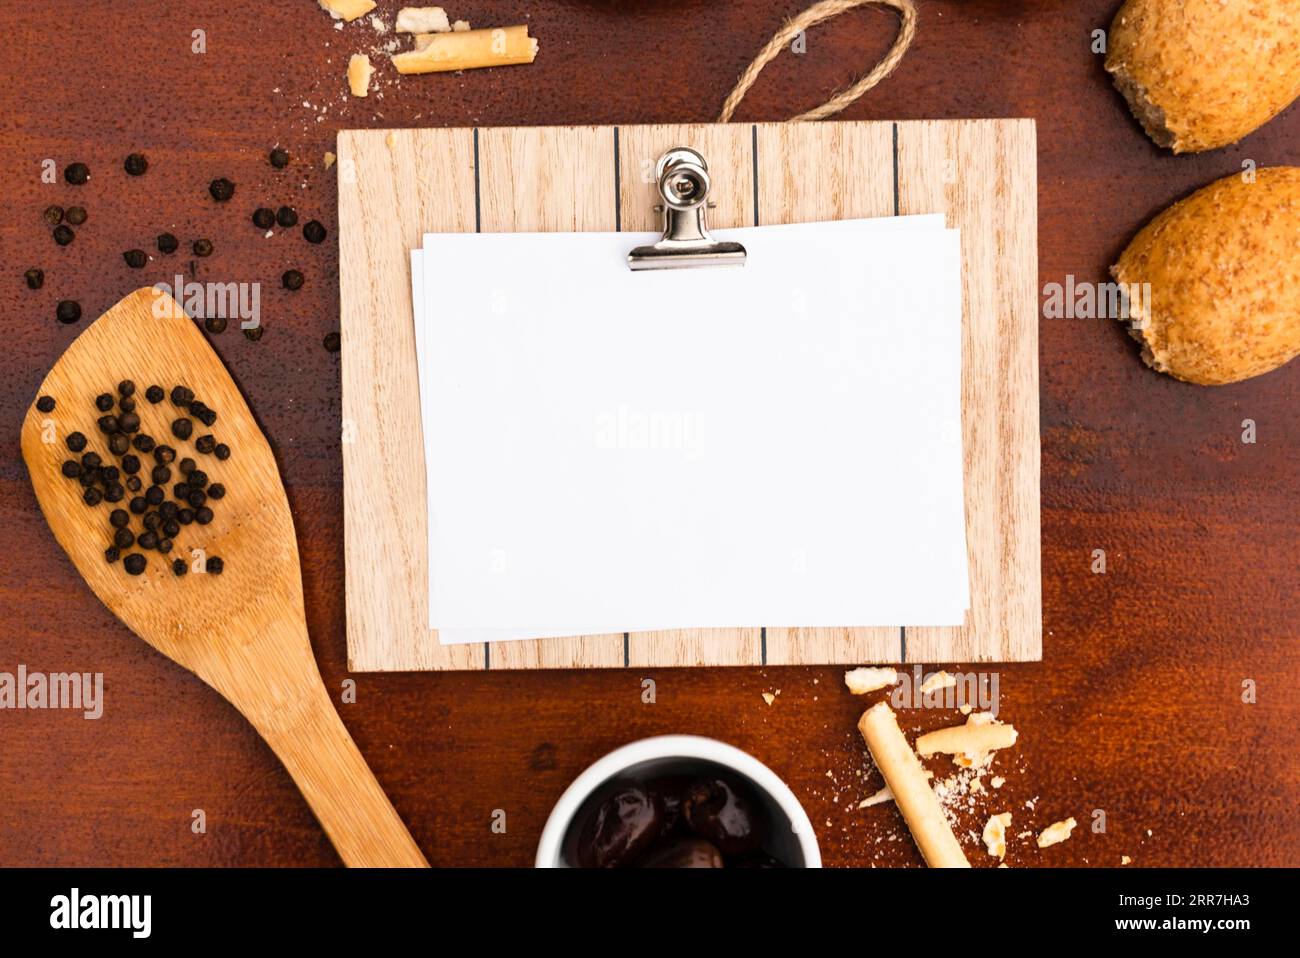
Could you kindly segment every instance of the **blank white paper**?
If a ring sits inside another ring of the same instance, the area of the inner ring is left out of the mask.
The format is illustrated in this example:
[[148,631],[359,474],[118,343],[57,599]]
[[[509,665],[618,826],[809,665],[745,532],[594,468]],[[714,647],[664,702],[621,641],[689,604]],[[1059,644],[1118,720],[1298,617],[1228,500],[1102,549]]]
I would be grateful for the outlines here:
[[968,602],[960,443],[960,265],[957,233],[892,219],[893,228],[838,223],[728,231],[750,250],[745,268],[631,273],[625,252],[641,238],[628,234],[432,234],[412,260],[428,480],[431,622],[445,642],[691,627],[960,624]]

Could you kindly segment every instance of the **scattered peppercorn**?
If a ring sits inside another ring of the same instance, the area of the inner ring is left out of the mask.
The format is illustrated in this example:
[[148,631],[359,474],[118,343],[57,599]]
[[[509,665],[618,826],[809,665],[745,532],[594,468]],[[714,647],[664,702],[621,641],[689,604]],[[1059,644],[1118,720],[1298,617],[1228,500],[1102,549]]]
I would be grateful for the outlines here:
[[100,416],[97,422],[98,427],[103,433],[111,435],[119,430],[119,424],[116,416],[110,415]]
[[111,452],[115,455],[121,456],[125,454],[129,448],[129,437],[120,431],[111,435],[109,439],[109,447]]
[[125,495],[125,488],[119,483],[115,482],[105,488],[104,493],[105,500],[111,503],[121,502]]
[[197,468],[197,465],[192,458],[186,457],[179,461],[178,469],[182,475],[187,476]]
[[43,219],[52,227],[59,225],[63,221],[64,215],[64,209],[56,205],[50,205],[43,212]]
[[133,446],[140,452],[148,453],[154,450],[155,446],[155,441],[150,435],[143,433],[139,433],[133,437],[132,442]]
[[179,523],[174,520],[164,520],[162,527],[163,534],[168,538],[173,538],[179,534],[180,528]]
[[159,445],[154,450],[155,461],[164,464],[169,464],[175,460],[176,455],[175,451],[172,447],[164,445]]
[[156,485],[163,485],[171,480],[171,470],[167,465],[155,465],[151,471],[151,481]]
[[[165,501],[159,507],[159,513],[163,520],[174,520],[179,510],[178,506],[175,502],[169,501]],[[170,536],[176,533],[169,533]]]
[[215,411],[198,402],[191,404],[190,411],[201,422],[210,428],[217,421],[217,415]]
[[105,550],[104,555],[106,562],[110,564],[117,562],[121,553],[116,546],[110,546]]
[[252,215],[252,221],[259,229],[268,230],[275,226],[276,223],[275,212],[268,208],[257,208]]
[[183,440],[189,438],[192,432],[193,424],[191,420],[182,417],[174,420],[171,426],[172,433],[178,438]]
[[142,522],[147,531],[156,531],[161,522],[159,514],[155,512],[150,512],[143,517]]
[[141,515],[147,510],[148,506],[147,500],[141,496],[137,496],[132,498],[129,504],[129,508],[132,513],[137,515]]
[[187,482],[182,481],[173,486],[173,495],[178,502],[187,502],[190,494],[192,490],[190,486]]
[[178,511],[176,519],[183,526],[191,524],[194,520],[194,512],[188,508],[182,508]]
[[107,412],[112,409],[114,403],[113,396],[109,393],[105,392],[98,395],[94,402],[97,409],[102,412]]
[[177,249],[179,245],[177,237],[170,233],[162,233],[157,236],[156,244],[158,249],[161,253],[168,254],[174,253]]
[[289,155],[287,151],[282,148],[276,147],[270,151],[269,158],[271,165],[278,169],[283,169],[289,164]]
[[142,533],[138,538],[137,542],[140,548],[147,549],[156,549],[159,542],[159,537],[156,532],[151,529]]
[[188,570],[188,566],[183,559],[174,559],[171,567],[174,575],[178,577],[185,575]]
[[147,559],[142,555],[137,553],[133,553],[126,556],[123,562],[125,570],[130,574],[134,576],[138,576],[144,572],[147,565]]
[[211,522],[214,517],[213,511],[208,506],[204,506],[195,510],[194,515],[194,521],[201,525],[205,525]]
[[129,475],[125,481],[125,485],[128,491],[133,492],[139,492],[142,487],[142,483],[139,477],[135,475]]
[[51,396],[40,396],[36,402],[36,407],[39,411],[47,413],[53,411],[56,406],[56,401]]
[[80,304],[75,301],[67,300],[63,300],[58,303],[56,309],[56,317],[59,322],[65,324],[71,324],[80,320],[82,312]]
[[71,452],[81,452],[87,444],[87,440],[84,434],[78,431],[74,431],[67,436],[65,442]]
[[327,334],[323,339],[323,345],[327,352],[339,352],[341,347],[341,340],[340,335],[336,330]]
[[218,443],[214,449],[214,454],[218,460],[224,461],[230,458],[231,452],[229,446],[223,443]]
[[[134,545],[136,540],[135,535],[127,528],[123,527],[119,527],[114,536],[113,544],[120,549],[127,549]],[[115,510],[115,514],[120,511],[122,510]]]
[[74,231],[66,225],[62,224],[53,230],[53,237],[56,243],[61,246],[66,246],[73,242],[75,235]]
[[29,289],[34,290],[39,290],[44,285],[44,274],[43,270],[34,267],[27,270],[24,274],[24,279]]
[[156,404],[162,401],[165,395],[161,387],[157,385],[150,385],[146,390],[145,395],[147,400],[152,404]]
[[84,207],[76,206],[68,207],[65,213],[65,221],[72,226],[79,226],[85,223],[87,219],[87,212]]
[[304,283],[304,277],[302,273],[294,268],[283,273],[282,278],[282,285],[287,289],[294,291],[301,289]]
[[110,525],[116,528],[122,528],[128,526],[130,519],[129,514],[124,510],[119,508],[112,511],[110,515]]
[[206,473],[202,470],[195,468],[186,476],[186,481],[192,488],[203,489],[208,483],[209,479]]
[[180,406],[187,406],[194,398],[194,392],[187,387],[180,385],[176,385],[171,391],[170,397],[173,404]]
[[213,251],[213,245],[211,241],[206,239],[198,239],[192,245],[192,250],[195,256],[200,257],[205,257],[210,256]]
[[82,473],[82,465],[78,462],[74,460],[67,460],[62,463],[61,470],[63,475],[68,478],[78,478]]
[[136,176],[144,175],[148,168],[148,163],[147,158],[143,155],[138,153],[134,153],[127,156],[124,163],[125,170],[129,175]]
[[89,506],[93,506],[97,505],[102,501],[103,497],[102,493],[97,489],[93,487],[87,487],[83,494],[83,501]]
[[107,485],[117,483],[120,477],[120,473],[117,467],[109,465],[101,468],[100,473],[100,478],[103,483]]
[[148,259],[147,255],[143,250],[137,249],[132,249],[123,253],[123,257],[126,263],[130,268],[137,269],[143,268],[147,263]]
[[122,471],[128,475],[133,475],[139,472],[140,466],[140,461],[138,457],[129,453],[122,456],[121,461]]
[[233,197],[235,190],[235,185],[227,179],[223,178],[219,178],[213,180],[210,184],[209,191],[214,200],[221,202],[225,202],[229,200]]
[[[210,434],[198,437],[195,441],[195,447],[199,453],[206,454],[211,454],[215,447],[215,440]],[[187,460],[191,466],[193,468],[193,460]],[[182,471],[187,472],[184,466],[182,462]]]
[[218,334],[224,332],[228,324],[226,317],[216,316],[205,318],[204,323],[205,329],[211,333]]
[[157,551],[162,554],[166,554],[171,552],[173,547],[173,543],[171,539],[166,537],[161,537],[156,546]]
[[251,342],[257,342],[263,337],[264,328],[260,323],[252,327],[243,327],[242,330],[244,336]]
[[309,242],[314,244],[318,244],[324,241],[327,235],[325,227],[318,220],[311,220],[304,226],[303,231],[304,238]]
[[207,490],[208,497],[212,500],[219,500],[225,497],[226,489],[222,483],[212,483]]
[[93,451],[84,454],[81,459],[82,465],[89,469],[99,467],[102,462],[101,457]]
[[139,415],[134,412],[127,412],[118,417],[120,431],[129,434],[135,433],[139,430],[141,423]]
[[292,207],[286,206],[281,206],[276,212],[276,220],[281,227],[288,228],[295,226],[298,221],[298,215]]
[[130,396],[124,396],[119,399],[118,403],[119,411],[127,413],[134,413],[136,406],[136,401],[134,397]]
[[146,489],[144,498],[147,504],[155,506],[160,505],[163,501],[165,497],[165,491],[160,486],[154,485]]
[[83,185],[90,179],[90,172],[88,168],[84,163],[78,162],[74,162],[66,167],[64,173],[64,178],[69,184],[76,185]]
[[207,499],[206,493],[200,489],[192,489],[186,499],[189,505],[196,510],[200,510],[206,505]]

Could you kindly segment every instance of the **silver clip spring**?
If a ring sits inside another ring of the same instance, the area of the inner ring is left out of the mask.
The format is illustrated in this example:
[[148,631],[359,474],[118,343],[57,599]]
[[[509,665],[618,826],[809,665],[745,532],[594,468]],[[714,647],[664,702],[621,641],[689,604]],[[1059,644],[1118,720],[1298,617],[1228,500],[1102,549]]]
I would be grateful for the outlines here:
[[629,267],[634,270],[689,268],[713,266],[743,266],[747,257],[743,244],[716,240],[709,234],[706,224],[706,210],[712,206],[708,201],[710,179],[705,161],[699,153],[689,148],[679,147],[662,154],[656,165],[658,190],[663,202],[654,209],[664,214],[664,237],[656,244],[634,248],[628,255]]

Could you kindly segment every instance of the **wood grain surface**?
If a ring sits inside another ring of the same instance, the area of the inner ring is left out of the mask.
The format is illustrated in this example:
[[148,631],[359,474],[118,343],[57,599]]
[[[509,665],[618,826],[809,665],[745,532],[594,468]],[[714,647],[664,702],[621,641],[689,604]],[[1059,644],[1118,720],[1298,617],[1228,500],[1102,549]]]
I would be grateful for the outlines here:
[[[712,735],[751,752],[785,779],[808,809],[828,865],[920,865],[892,806],[855,807],[879,786],[855,726],[864,704],[843,692],[839,667],[348,674],[345,663],[340,366],[320,342],[338,323],[336,238],[312,247],[294,230],[266,238],[247,221],[254,206],[290,203],[335,231],[336,177],[319,162],[340,128],[711,122],[738,72],[799,2],[469,2],[448,11],[477,25],[527,22],[541,49],[532,66],[397,80],[379,56],[378,89],[365,102],[345,99],[346,57],[377,42],[362,22],[337,32],[314,2],[135,3],[90,16],[73,0],[3,5],[0,182],[3,186],[0,387],[0,669],[103,672],[104,716],[90,722],[74,711],[0,711],[0,860],[3,865],[332,865],[340,861],[272,751],[218,694],[129,634],[83,584],[42,518],[19,454],[19,428],[43,376],[79,331],[54,322],[55,303],[74,297],[93,318],[134,288],[192,268],[184,253],[131,271],[120,256],[163,230],[214,241],[214,256],[193,263],[198,279],[262,281],[265,336],[254,344],[232,330],[209,337],[240,385],[280,461],[299,541],[309,633],[327,688],[361,751],[432,864],[528,864],[551,805],[578,772],[611,748],[646,735],[676,731]],[[1046,318],[1040,325],[1044,662],[998,666],[1001,716],[1020,730],[1019,744],[995,763],[1007,783],[956,829],[975,865],[989,862],[966,832],[994,812],[1013,811],[1008,865],[1269,865],[1300,864],[1300,718],[1296,502],[1300,500],[1300,365],[1226,388],[1193,388],[1149,372],[1114,321]],[[1028,115],[1039,125],[1039,284],[1100,281],[1137,228],[1172,201],[1250,161],[1263,165],[1300,163],[1300,119],[1294,107],[1237,146],[1195,157],[1171,157],[1146,140],[1090,50],[1092,30],[1107,27],[1118,0],[921,0],[917,40],[896,72],[846,113],[845,119],[911,120]],[[807,53],[774,60],[738,113],[740,123],[778,120],[821,102],[887,48],[895,28],[888,13],[862,10],[809,33]],[[41,209],[80,202],[90,215],[71,246],[54,246]],[[1072,815],[1081,823],[1067,843],[1041,851],[1013,836]],[[42,160],[88,163],[92,180],[80,188],[40,180]],[[906,735],[954,723],[948,710],[908,709],[899,716]],[[205,188],[218,175],[238,183],[234,201],[217,208]],[[133,149],[149,154],[150,172],[128,180],[120,164]],[[294,154],[288,170],[273,170],[265,153],[278,142]],[[308,276],[296,294],[277,285],[289,267]],[[44,289],[28,291],[21,273],[44,268]],[[390,502],[371,522],[404,515],[406,503]],[[1243,419],[1256,422],[1258,442],[1241,443]],[[97,57],[56,56],[57,49],[101,49]],[[206,31],[206,53],[191,53],[194,29]],[[1096,549],[1106,550],[1106,573],[1092,573]],[[205,811],[206,832],[191,830],[194,810]],[[430,163],[420,175],[460,175]]]

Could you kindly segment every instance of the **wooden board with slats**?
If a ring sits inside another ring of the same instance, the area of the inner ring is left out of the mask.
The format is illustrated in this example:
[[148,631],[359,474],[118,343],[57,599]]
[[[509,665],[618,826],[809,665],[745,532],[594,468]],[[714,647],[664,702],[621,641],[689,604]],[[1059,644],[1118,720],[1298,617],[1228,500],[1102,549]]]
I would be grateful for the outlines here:
[[[347,628],[350,669],[361,671],[933,662],[1021,661],[1041,658],[1036,204],[1036,146],[1033,120],[1000,120],[343,131],[338,140]],[[971,604],[965,626],[939,628],[907,623],[833,629],[741,628],[618,634],[469,646],[442,646],[428,625],[425,481],[408,255],[429,231],[656,230],[653,167],[662,151],[681,144],[704,154],[712,176],[710,224],[721,227],[940,212],[963,234],[963,435]]]

